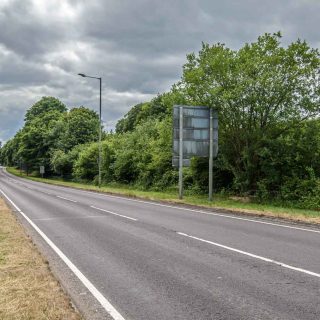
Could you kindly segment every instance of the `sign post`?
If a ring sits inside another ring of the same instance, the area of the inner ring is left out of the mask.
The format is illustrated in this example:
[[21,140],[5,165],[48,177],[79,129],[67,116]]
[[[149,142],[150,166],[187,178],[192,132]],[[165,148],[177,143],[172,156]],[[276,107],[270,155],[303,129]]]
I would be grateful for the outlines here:
[[43,178],[45,171],[45,167],[44,166],[40,166],[40,173],[42,177]]
[[218,153],[218,114],[217,110],[211,108],[210,111],[210,136],[209,157],[209,201],[212,201],[213,189],[213,159],[217,157]]
[[183,197],[183,106],[180,106],[179,111],[179,199],[182,199]]
[[209,154],[209,201],[212,201],[213,187],[213,111],[214,110],[210,109],[210,135]]

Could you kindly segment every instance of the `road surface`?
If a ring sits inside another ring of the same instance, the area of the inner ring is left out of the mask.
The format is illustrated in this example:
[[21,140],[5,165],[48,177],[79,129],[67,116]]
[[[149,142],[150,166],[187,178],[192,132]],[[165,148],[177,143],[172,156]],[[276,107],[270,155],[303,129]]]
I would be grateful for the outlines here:
[[268,219],[263,219],[197,210],[50,185],[22,179],[11,175],[0,168],[0,191],[21,218],[34,232],[34,238],[40,238],[36,242],[42,241],[51,259],[56,259],[67,277],[61,276],[63,286],[68,289],[74,287],[72,297],[80,309],[88,308],[92,312],[90,318],[125,320],[179,319],[184,320],[237,319],[264,319],[313,320],[320,319],[320,228]]

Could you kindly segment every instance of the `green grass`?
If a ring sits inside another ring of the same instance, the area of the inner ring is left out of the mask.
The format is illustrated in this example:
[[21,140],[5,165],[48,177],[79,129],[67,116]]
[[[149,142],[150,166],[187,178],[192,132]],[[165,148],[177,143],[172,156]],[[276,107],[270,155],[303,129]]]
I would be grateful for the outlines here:
[[36,181],[43,182],[50,184],[76,188],[81,189],[116,194],[133,197],[152,200],[163,201],[171,203],[193,205],[206,208],[225,209],[235,212],[266,216],[317,223],[320,223],[320,212],[311,210],[283,207],[270,204],[262,204],[251,202],[243,202],[241,200],[234,200],[227,196],[219,195],[214,195],[214,201],[209,202],[206,195],[190,195],[186,194],[183,200],[178,200],[178,190],[158,191],[149,191],[139,190],[131,186],[111,183],[113,184],[104,185],[100,188],[92,184],[81,183],[68,181],[64,181],[60,179],[48,178],[41,178],[32,176],[28,176],[24,173],[20,173],[16,168],[7,168],[8,172],[21,177]]

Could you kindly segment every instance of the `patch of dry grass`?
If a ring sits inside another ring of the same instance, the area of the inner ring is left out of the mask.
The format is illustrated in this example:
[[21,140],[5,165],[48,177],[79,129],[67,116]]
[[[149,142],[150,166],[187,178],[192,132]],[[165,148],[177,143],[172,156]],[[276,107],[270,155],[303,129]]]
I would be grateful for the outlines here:
[[23,229],[3,200],[0,197],[0,319],[9,320],[27,320],[35,319],[40,320],[45,319],[78,320],[82,318],[73,308],[69,299],[62,290],[59,284],[50,271],[47,263],[37,250],[31,241],[26,235]]

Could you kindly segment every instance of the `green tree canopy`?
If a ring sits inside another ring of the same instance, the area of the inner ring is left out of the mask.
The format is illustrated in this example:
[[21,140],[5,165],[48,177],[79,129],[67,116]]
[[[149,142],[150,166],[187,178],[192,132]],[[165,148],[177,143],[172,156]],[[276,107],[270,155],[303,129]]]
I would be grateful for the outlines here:
[[142,103],[138,104],[131,108],[127,114],[121,119],[117,122],[116,127],[116,133],[122,133],[132,131],[140,124],[144,122],[149,119],[157,120],[161,120],[171,115],[172,109],[172,105],[176,103],[183,103],[184,100],[181,94],[178,90],[173,89],[173,90],[167,93],[159,94],[153,99],[149,102]]
[[281,34],[266,34],[259,37],[257,41],[246,45],[237,51],[227,48],[222,43],[211,46],[204,44],[198,56],[192,53],[187,56],[188,61],[183,68],[183,76],[179,86],[185,97],[190,104],[205,105],[219,109],[220,121],[221,152],[226,167],[231,170],[242,187],[248,189],[255,189],[261,167],[259,153],[269,139],[274,139],[293,126],[297,126],[302,121],[319,115],[320,103],[319,52],[309,47],[306,42],[298,40],[285,48],[280,45]]
[[27,110],[25,117],[25,122],[27,123],[35,119],[36,118],[40,118],[44,116],[44,114],[45,114],[52,111],[56,111],[60,113],[63,113],[67,111],[66,107],[61,101],[56,98],[52,97],[43,97],[42,99],[35,103],[32,107]]
[[72,149],[75,145],[83,144],[89,142],[97,141],[98,137],[99,129],[99,118],[96,112],[85,107],[82,106],[77,108],[72,108],[69,112],[65,113],[64,117],[61,122],[57,127],[57,130],[61,132],[60,136],[59,147],[66,151]]
[[37,116],[26,122],[25,126],[21,130],[20,134],[19,147],[17,154],[18,158],[22,160],[26,164],[28,168],[32,169],[37,167],[40,165],[44,165],[49,169],[50,158],[52,150],[56,148],[58,142],[58,138],[56,134],[56,126],[62,118],[63,114],[56,110],[51,110],[38,116]]

